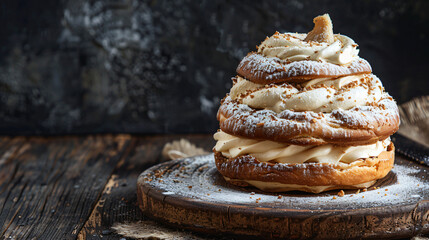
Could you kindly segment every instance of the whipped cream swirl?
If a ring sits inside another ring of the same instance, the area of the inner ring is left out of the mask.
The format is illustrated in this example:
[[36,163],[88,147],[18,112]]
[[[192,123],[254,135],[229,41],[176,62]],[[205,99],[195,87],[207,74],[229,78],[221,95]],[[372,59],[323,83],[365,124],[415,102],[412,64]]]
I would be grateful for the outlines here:
[[361,159],[378,156],[381,152],[386,151],[387,147],[390,143],[390,138],[383,140],[371,145],[351,146],[337,146],[332,144],[328,144],[319,146],[307,146],[289,145],[284,143],[265,140],[258,140],[239,137],[228,134],[221,130],[214,134],[214,138],[217,142],[214,148],[216,151],[220,152],[226,157],[233,158],[239,156],[248,154],[256,158],[261,162],[272,161],[279,163],[300,163],[311,162],[324,163],[339,164],[343,163],[347,164],[355,161]]
[[334,36],[335,41],[332,43],[318,42],[310,41],[308,42],[303,40],[306,38],[307,34],[292,33],[277,33],[262,42],[258,49],[258,53],[260,53],[266,57],[276,57],[282,60],[293,62],[294,61],[308,60],[323,61],[339,65],[346,65],[358,58],[359,51],[357,48],[358,45],[350,38],[344,35],[336,34]]
[[374,74],[364,74],[360,75],[354,75],[342,77],[334,79],[328,78],[319,78],[308,81],[302,84],[294,84],[288,83],[264,85],[251,82],[238,76],[230,92],[231,98],[256,109],[260,109],[271,110],[278,113],[284,110],[325,112],[331,112],[337,109],[342,109],[347,110],[357,106],[362,106],[377,102],[381,99],[384,89],[380,80]]

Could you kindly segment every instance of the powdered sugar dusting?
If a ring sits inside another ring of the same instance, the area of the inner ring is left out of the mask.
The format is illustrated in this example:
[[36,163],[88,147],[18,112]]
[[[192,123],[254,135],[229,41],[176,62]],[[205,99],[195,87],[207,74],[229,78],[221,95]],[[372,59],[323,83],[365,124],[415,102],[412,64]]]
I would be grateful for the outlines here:
[[254,138],[265,139],[275,141],[287,141],[294,138],[305,137],[309,138],[314,137],[313,141],[321,141],[321,140],[334,142],[344,138],[349,138],[354,135],[361,135],[362,140],[364,135],[368,140],[371,139],[376,142],[378,136],[390,135],[395,132],[399,123],[399,116],[397,106],[395,102],[387,93],[383,93],[382,98],[375,106],[358,106],[348,110],[338,109],[328,113],[317,113],[310,111],[297,112],[289,110],[285,110],[279,113],[269,110],[255,110],[246,105],[233,101],[228,95],[224,100],[219,109],[219,114],[223,114],[226,119],[220,122],[220,126],[222,130],[233,135]]
[[212,203],[219,204],[237,204],[252,207],[263,207],[289,209],[306,209],[311,210],[334,209],[351,209],[395,206],[413,204],[427,198],[429,190],[429,180],[425,177],[427,174],[417,177],[420,172],[428,173],[426,168],[415,165],[406,165],[404,160],[398,161],[389,176],[397,181],[389,185],[377,184],[381,188],[358,193],[354,190],[346,191],[346,195],[342,197],[337,196],[335,191],[318,194],[290,192],[278,194],[265,193],[253,188],[240,188],[226,183],[217,171],[214,161],[213,154],[170,162],[161,166],[156,166],[146,171],[139,177],[140,181],[154,189],[163,193],[166,198],[172,197],[189,198],[195,201],[208,204]]
[[284,79],[298,77],[319,75],[330,76],[338,76],[354,74],[367,72],[371,72],[371,68],[369,64],[366,60],[359,58],[352,62],[347,66],[337,65],[331,63],[307,60],[292,62],[288,62],[275,57],[266,57],[260,54],[252,53],[244,57],[237,68],[237,73],[250,80],[255,82],[262,81],[266,83],[275,82],[280,79]]

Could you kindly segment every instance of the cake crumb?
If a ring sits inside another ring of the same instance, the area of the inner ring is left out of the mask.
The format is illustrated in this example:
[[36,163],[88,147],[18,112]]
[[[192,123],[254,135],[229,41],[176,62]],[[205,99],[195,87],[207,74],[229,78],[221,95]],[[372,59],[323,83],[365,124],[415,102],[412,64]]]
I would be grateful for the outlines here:
[[343,190],[340,190],[337,194],[338,196],[343,197],[345,194]]
[[367,190],[367,188],[365,188],[361,191],[366,192]]
[[281,199],[282,199],[282,195],[280,195],[276,198]]
[[336,195],[335,197],[334,195],[332,199],[337,199]]
[[192,189],[192,186],[188,186],[189,189]]
[[359,188],[356,192],[356,194],[359,194],[360,193],[360,189]]
[[328,14],[323,14],[325,15],[318,16],[313,19],[314,27],[307,35],[304,41],[309,42],[313,41],[316,42],[320,42],[332,43],[335,41],[333,32],[333,28],[331,20]]

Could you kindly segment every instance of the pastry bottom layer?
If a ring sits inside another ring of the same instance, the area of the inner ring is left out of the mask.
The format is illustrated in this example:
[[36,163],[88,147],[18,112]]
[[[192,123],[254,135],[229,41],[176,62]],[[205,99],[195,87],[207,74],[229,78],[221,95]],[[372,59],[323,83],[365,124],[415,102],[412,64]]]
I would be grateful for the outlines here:
[[359,189],[368,188],[374,184],[377,180],[370,181],[365,183],[347,186],[330,185],[326,186],[313,186],[294,184],[287,184],[275,182],[267,182],[252,180],[243,180],[231,179],[227,177],[224,177],[225,180],[231,184],[243,187],[248,186],[253,186],[263,191],[268,192],[278,192],[297,191],[301,191],[314,193],[318,193],[331,190],[338,189]]
[[276,192],[296,190],[314,192],[318,192],[336,189],[359,188],[364,188],[369,186],[377,180],[386,176],[393,167],[394,159],[394,146],[392,142],[385,150],[377,156],[363,159],[359,159],[349,164],[310,163],[294,164],[281,163],[261,162],[251,155],[244,155],[233,158],[224,157],[221,152],[215,152],[215,161],[218,171],[228,180],[233,184],[245,186],[250,185],[257,187],[264,191]]

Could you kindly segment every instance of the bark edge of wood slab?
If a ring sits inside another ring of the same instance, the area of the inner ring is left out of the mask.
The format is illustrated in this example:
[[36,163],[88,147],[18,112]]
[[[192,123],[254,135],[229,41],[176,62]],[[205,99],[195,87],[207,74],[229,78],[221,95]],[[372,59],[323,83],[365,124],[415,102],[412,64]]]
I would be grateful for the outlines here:
[[227,183],[217,171],[212,154],[200,156],[166,162],[153,166],[142,173],[137,180],[137,196],[140,209],[148,216],[165,224],[205,233],[235,235],[245,237],[308,239],[361,238],[402,238],[429,233],[429,168],[397,156],[394,169],[384,178],[378,181],[371,190],[359,193],[354,190],[345,190],[346,194],[343,198],[336,195],[337,191],[318,194],[290,192],[280,194],[263,192],[253,188],[241,188]]

